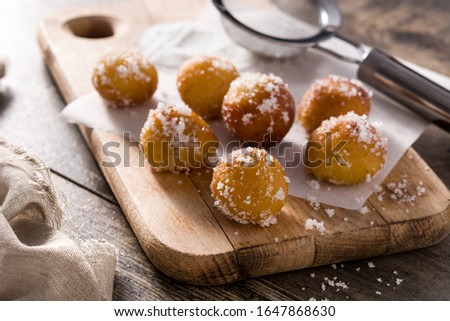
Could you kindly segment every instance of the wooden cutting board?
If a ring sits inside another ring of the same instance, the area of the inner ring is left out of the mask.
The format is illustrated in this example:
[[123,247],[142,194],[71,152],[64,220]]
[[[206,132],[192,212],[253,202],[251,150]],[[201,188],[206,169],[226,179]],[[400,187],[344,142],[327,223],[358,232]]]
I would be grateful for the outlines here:
[[[278,224],[265,228],[249,225],[241,225],[226,218],[214,208],[209,189],[211,170],[194,171],[191,175],[152,172],[148,165],[139,166],[139,149],[118,135],[80,127],[83,134],[122,208],[141,245],[151,261],[162,271],[173,278],[193,284],[212,285],[234,282],[241,279],[355,259],[390,254],[429,246],[445,238],[450,231],[449,190],[414,150],[410,149],[384,182],[399,182],[406,176],[411,183],[423,182],[426,193],[412,204],[401,204],[387,197],[380,203],[373,194],[366,205],[371,211],[367,214],[336,208],[334,217],[329,218],[323,210],[314,211],[305,200],[291,197],[279,218]],[[109,47],[132,47],[143,29],[160,22],[196,17],[205,1],[154,0],[150,1],[129,1],[67,9],[51,15],[39,24],[38,39],[47,64],[67,103],[93,90],[90,79],[92,67],[103,52]],[[104,144],[111,141],[121,143],[117,151],[124,161],[117,167],[106,167],[101,164],[111,159],[101,151]],[[325,234],[305,229],[305,222],[309,217],[325,222]],[[408,188],[415,194],[415,184]]]

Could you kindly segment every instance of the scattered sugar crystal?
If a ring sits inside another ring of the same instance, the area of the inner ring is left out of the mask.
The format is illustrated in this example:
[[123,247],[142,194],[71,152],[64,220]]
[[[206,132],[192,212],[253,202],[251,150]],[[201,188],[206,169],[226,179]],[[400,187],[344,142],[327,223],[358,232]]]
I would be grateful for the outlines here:
[[377,278],[377,280],[378,282],[382,283],[382,279],[381,278]]
[[254,116],[250,113],[246,113],[248,114],[244,114],[242,117],[242,123],[245,125],[247,125],[251,123],[251,118]]
[[374,292],[378,295],[379,295],[383,294],[379,291],[376,291]]
[[375,264],[371,261],[369,262],[368,263],[368,267],[371,268],[375,268]]
[[425,187],[424,187],[420,185],[421,186],[417,186],[416,188],[417,194],[418,196],[422,196],[425,192],[426,191]]
[[315,273],[311,273],[310,275],[312,279],[313,278],[315,277]]
[[320,188],[320,184],[318,180],[307,180],[306,182],[310,188],[317,190],[321,189]]
[[316,202],[311,202],[313,201],[309,202],[309,204],[313,209],[313,210],[317,211],[320,210],[320,203]]
[[287,111],[283,111],[282,114],[283,122],[284,120],[285,124],[288,124],[290,120],[290,119],[289,115]]
[[383,189],[380,185],[374,185],[373,188],[374,192],[379,193],[380,193],[384,190]]
[[311,230],[315,229],[319,231],[321,235],[324,235],[326,229],[323,221],[318,222],[316,219],[307,219],[305,223],[305,227],[307,230]]
[[344,288],[342,289],[347,289],[348,287],[346,283],[342,281],[339,281],[334,284],[338,287]]
[[396,279],[396,284],[399,285],[403,282],[403,279],[397,278]]
[[396,184],[392,182],[391,182],[386,185],[388,189],[393,190],[395,188]]
[[333,264],[331,265],[333,269],[336,269],[337,268],[336,264]]
[[360,213],[364,215],[370,212],[370,209],[366,206],[362,207],[359,211]]
[[260,222],[259,223],[260,226],[264,227],[276,224],[277,222],[277,218],[274,216],[269,216],[268,218]]
[[276,193],[273,198],[275,199],[273,200],[284,200],[286,198],[286,194],[283,188],[280,187],[278,191]]
[[331,218],[335,213],[335,210],[333,209],[327,208],[329,209],[324,209],[325,213]]

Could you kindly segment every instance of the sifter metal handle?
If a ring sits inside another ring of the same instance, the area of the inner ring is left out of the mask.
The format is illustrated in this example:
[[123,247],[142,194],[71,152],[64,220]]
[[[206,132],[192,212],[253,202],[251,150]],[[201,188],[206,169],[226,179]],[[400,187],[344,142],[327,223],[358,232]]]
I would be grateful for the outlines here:
[[378,49],[372,49],[362,61],[357,73],[357,77],[362,81],[389,96],[420,115],[450,132],[450,92],[439,85],[420,75],[411,69],[407,67],[391,56]]

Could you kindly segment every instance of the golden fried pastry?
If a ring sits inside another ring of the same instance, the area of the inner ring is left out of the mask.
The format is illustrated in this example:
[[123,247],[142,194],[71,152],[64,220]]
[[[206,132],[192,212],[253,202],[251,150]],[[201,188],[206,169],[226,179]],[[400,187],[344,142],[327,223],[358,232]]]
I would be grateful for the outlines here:
[[266,143],[270,141],[280,141],[287,133],[291,127],[295,116],[295,107],[294,98],[281,78],[270,74],[252,73],[254,74],[245,74],[232,82],[228,91],[223,100],[222,113],[223,119],[229,131],[242,141],[253,141]]
[[143,102],[151,98],[157,87],[158,79],[157,72],[154,66],[148,59],[144,59],[141,54],[133,50],[124,50],[120,51],[111,51],[101,57],[93,71],[92,80],[94,86],[100,95],[112,105],[117,107],[132,106]]
[[262,226],[268,226],[277,222],[276,218],[288,198],[288,180],[284,173],[284,169],[275,158],[262,149],[247,147],[247,148],[235,150],[224,158],[214,170],[213,178],[210,187],[215,201],[214,205],[218,208],[228,217],[240,223],[245,224],[249,223],[258,224]]
[[230,83],[240,75],[235,67],[229,60],[214,56],[196,56],[183,63],[178,73],[177,80],[177,86],[182,99],[190,108],[204,118],[215,118],[220,117],[223,98],[228,90]]
[[319,179],[323,180],[339,185],[350,185],[368,181],[383,168],[386,161],[387,147],[387,139],[382,136],[378,123],[370,124],[367,120],[367,115],[360,116],[352,112],[337,117],[332,117],[328,120],[323,121],[320,127],[313,131],[309,139],[305,160],[306,167]]
[[144,155],[154,170],[159,171],[173,171],[188,170],[208,165],[208,158],[215,155],[218,144],[217,138],[207,123],[187,106],[183,104],[166,106],[160,103],[156,109],[150,110],[148,118],[141,132],[140,140]]
[[306,91],[299,106],[298,118],[306,130],[310,132],[319,127],[323,120],[345,114],[350,111],[360,115],[369,114],[371,105],[371,94],[362,85],[359,81],[351,80],[339,76],[331,75],[326,78],[316,80]]

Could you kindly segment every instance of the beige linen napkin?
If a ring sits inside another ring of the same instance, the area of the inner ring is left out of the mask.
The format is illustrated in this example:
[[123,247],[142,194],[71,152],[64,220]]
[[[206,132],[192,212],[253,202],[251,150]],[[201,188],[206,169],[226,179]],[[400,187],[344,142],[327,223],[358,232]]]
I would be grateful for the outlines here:
[[41,161],[17,147],[12,146],[0,139],[0,300],[111,300],[116,260],[116,252],[112,245],[90,240],[80,244],[70,239],[59,230],[63,212],[57,201],[48,170]]

